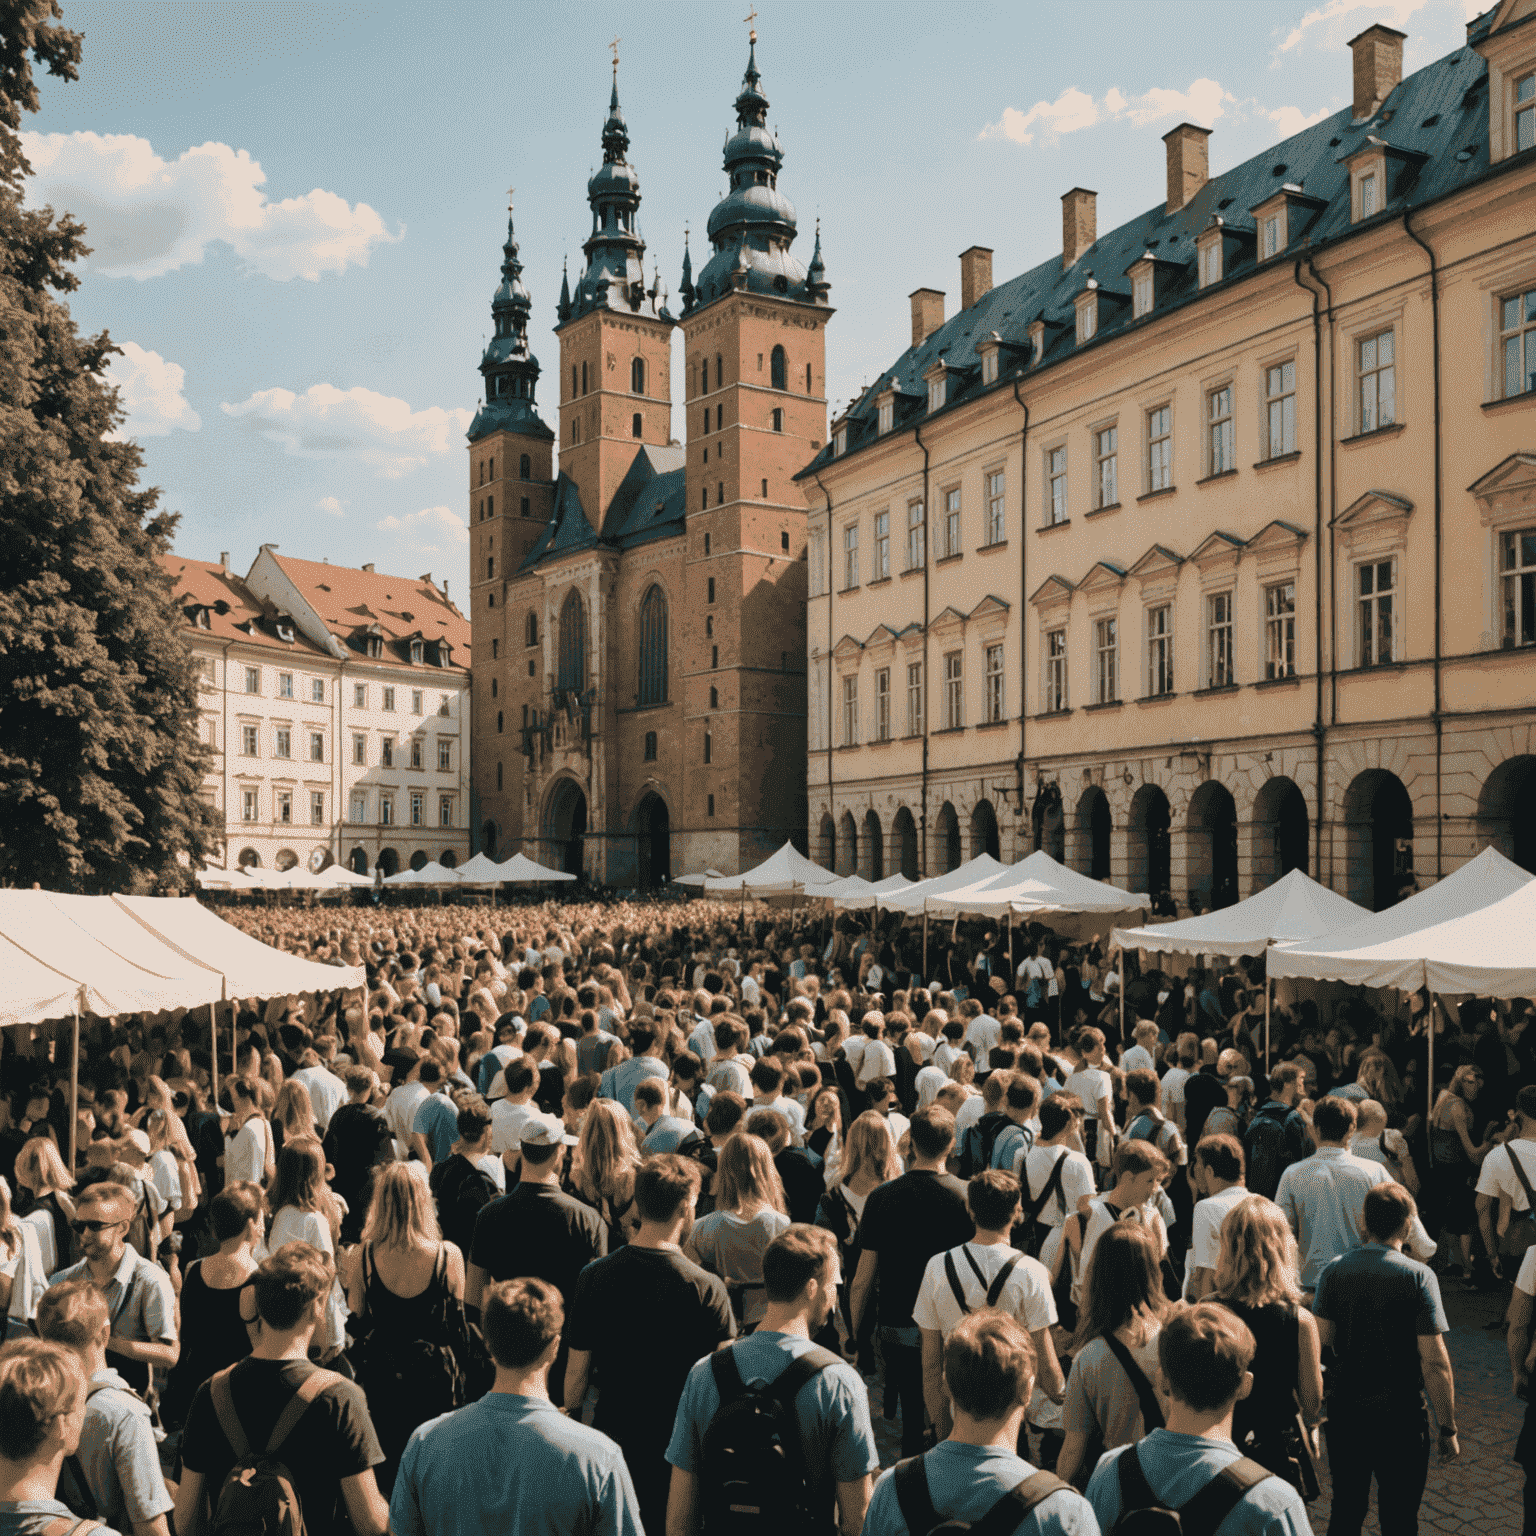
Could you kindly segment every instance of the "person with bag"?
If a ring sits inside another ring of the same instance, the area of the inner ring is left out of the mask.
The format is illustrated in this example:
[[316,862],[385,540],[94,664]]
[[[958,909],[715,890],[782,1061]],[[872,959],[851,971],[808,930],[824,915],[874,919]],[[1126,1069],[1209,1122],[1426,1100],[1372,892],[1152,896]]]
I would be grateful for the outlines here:
[[[271,1251],[290,1241],[302,1241],[328,1255],[335,1264],[342,1216],[340,1205],[326,1182],[327,1167],[320,1142],[312,1136],[290,1136],[278,1156],[277,1173],[268,1190],[267,1201],[271,1214],[267,1237]],[[340,1280],[333,1286],[324,1320],[313,1341],[319,1362],[326,1363],[340,1353],[346,1344],[347,1305]]]
[[1108,1452],[1099,1463],[1088,1486],[1088,1497],[1103,1533],[1144,1536],[1203,1536],[1263,1532],[1267,1536],[1313,1536],[1304,1505],[1291,1485],[1242,1455],[1231,1436],[1234,1406],[1252,1390],[1254,1342],[1244,1323],[1224,1308],[1205,1303],[1176,1309],[1159,1335],[1157,1375],[1169,1422],[1134,1443]]
[[1517,1091],[1514,1108],[1509,1115],[1510,1126],[1501,1144],[1483,1159],[1476,1185],[1476,1213],[1483,1240],[1496,1277],[1504,1278],[1506,1258],[1510,1274],[1518,1272],[1526,1250],[1536,1245],[1536,1127],[1536,1085],[1528,1085]]
[[1012,1172],[1033,1144],[1039,1125],[1038,1115],[1041,1099],[1040,1083],[1021,1070],[1008,1075],[1008,1080],[1001,1107],[1007,1120],[994,1139],[986,1168]]
[[879,1466],[866,1385],[854,1368],[811,1342],[833,1316],[841,1274],[835,1239],[824,1229],[797,1223],[776,1237],[762,1256],[767,1308],[755,1333],[694,1364],[680,1399],[665,1459],[672,1467],[666,1524],[668,1536],[823,1536],[837,1522],[846,1536],[860,1532],[869,1500],[870,1476]]
[[950,1332],[944,1345],[943,1380],[954,1425],[947,1438],[930,1450],[903,1461],[879,1477],[862,1536],[929,1536],[929,1532],[968,1530],[975,1536],[1098,1536],[1099,1529],[1087,1500],[1060,1478],[1038,1469],[1016,1453],[1026,1406],[1034,1390],[1036,1362],[1029,1334],[1013,1317],[983,1309],[965,1316]]
[[82,1519],[54,1495],[63,1464],[77,1450],[86,1412],[88,1383],[78,1358],[63,1345],[22,1337],[0,1347],[0,1530],[7,1536],[120,1536],[117,1531],[96,1520]]
[[1303,1070],[1295,1061],[1285,1061],[1276,1065],[1268,1075],[1269,1099],[1256,1110],[1243,1140],[1248,1187],[1251,1192],[1273,1200],[1285,1169],[1309,1155],[1308,1125],[1297,1107],[1303,1092]]
[[233,1112],[224,1126],[224,1155],[220,1162],[223,1184],[247,1181],[266,1189],[276,1174],[276,1154],[271,1126],[261,1108],[255,1082],[236,1075],[227,1081]]
[[1148,1141],[1125,1141],[1116,1149],[1112,1165],[1112,1183],[1105,1193],[1090,1201],[1083,1236],[1074,1301],[1080,1301],[1096,1244],[1104,1233],[1123,1220],[1140,1223],[1153,1233],[1157,1242],[1160,1264],[1165,1264],[1169,1249],[1167,1223],[1172,1211],[1161,1185],[1169,1170],[1166,1160]]
[[1040,1136],[1015,1164],[1013,1170],[1020,1183],[1023,1204],[1021,1226],[1015,1237],[1024,1251],[1038,1257],[1048,1270],[1055,1269],[1066,1221],[1094,1197],[1096,1187],[1094,1169],[1081,1148],[1082,1104],[1074,1095],[1059,1092],[1045,1099],[1040,1106]]
[[309,1345],[323,1318],[334,1276],[329,1258],[304,1242],[280,1246],[258,1268],[253,1283],[260,1330],[251,1356],[209,1379],[194,1396],[182,1444],[182,1471],[175,1496],[174,1529],[179,1536],[385,1536],[389,1507],[379,1491],[373,1470],[384,1459],[362,1387],[309,1361]]
[[783,1187],[767,1143],[760,1137],[739,1129],[720,1149],[714,1187],[716,1210],[696,1221],[683,1250],[685,1256],[725,1281],[739,1330],[746,1332],[758,1325],[766,1306],[762,1275],[763,1257],[770,1243],[790,1225]]

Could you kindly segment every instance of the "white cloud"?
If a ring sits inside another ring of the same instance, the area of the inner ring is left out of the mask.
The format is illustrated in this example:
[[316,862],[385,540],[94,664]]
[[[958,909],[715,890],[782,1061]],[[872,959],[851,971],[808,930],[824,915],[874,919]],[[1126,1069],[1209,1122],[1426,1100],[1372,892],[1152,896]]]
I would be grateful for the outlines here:
[[335,496],[325,496],[315,503],[316,509],[329,515],[339,517],[343,515],[344,504]]
[[982,128],[979,139],[1002,139],[1028,146],[1038,136],[1050,143],[1063,134],[1121,119],[1141,128],[1172,118],[1212,126],[1235,98],[1216,81],[1201,77],[1183,91],[1158,87],[1128,99],[1118,88],[1111,88],[1099,102],[1075,86],[1065,89],[1054,102],[1039,101],[1026,112],[1012,107],[1005,108],[1000,119]]
[[[1404,30],[1410,17],[1423,8],[1428,0],[1326,0],[1325,4],[1306,12],[1281,41],[1279,52],[1290,52],[1312,37],[1329,47],[1341,46],[1346,40],[1344,33],[1354,35],[1372,23],[1380,22],[1399,30]],[[1468,18],[1479,13],[1470,0],[1466,0]]]
[[1310,115],[1304,114],[1300,108],[1293,106],[1286,106],[1266,111],[1263,115],[1278,126],[1282,138],[1288,138],[1331,115],[1328,108],[1322,108]]
[[469,409],[432,407],[414,412],[406,401],[359,387],[343,391],[330,384],[316,384],[300,396],[284,388],[261,389],[239,404],[223,403],[222,412],[280,445],[292,456],[319,459],[357,459],[385,477],[397,478],[425,465],[429,459],[459,446],[473,416]]
[[404,516],[389,516],[375,524],[379,530],[396,534],[404,547],[418,553],[451,555],[459,553],[460,547],[468,544],[468,530],[466,520],[446,506],[432,506]]
[[199,431],[201,418],[184,397],[185,369],[130,341],[121,343],[121,354],[109,357],[105,370],[107,382],[119,391],[119,402],[128,415],[120,429],[107,435],[110,440],[123,441],[136,437],[169,435],[173,430]]
[[212,141],[186,150],[174,162],[162,159],[147,140],[133,135],[23,133],[23,147],[35,173],[27,185],[28,202],[70,212],[87,226],[86,243],[94,249],[86,268],[110,276],[146,279],[201,262],[210,243],[226,243],[251,269],[278,281],[299,277],[312,281],[355,265],[366,265],[373,247],[404,237],[387,230],[380,215],[365,203],[350,204],[336,193],[317,188],[301,196],[273,202],[262,189],[267,175],[247,151]]

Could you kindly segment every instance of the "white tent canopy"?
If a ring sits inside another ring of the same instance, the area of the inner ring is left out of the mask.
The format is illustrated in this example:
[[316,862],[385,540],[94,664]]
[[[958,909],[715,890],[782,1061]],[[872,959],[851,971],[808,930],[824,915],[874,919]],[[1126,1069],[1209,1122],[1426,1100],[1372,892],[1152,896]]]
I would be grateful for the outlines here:
[[889,893],[885,905],[890,909],[912,915],[921,915],[925,910],[925,899],[931,895],[939,895],[983,882],[1004,872],[1008,868],[985,852],[945,873],[909,884],[904,890]]
[[710,867],[704,871],[685,874],[676,877],[671,883],[677,885],[702,888],[707,880],[725,878],[720,871]]
[[836,879],[816,887],[809,895],[812,899],[830,901],[841,910],[862,910],[875,907],[879,899],[874,884],[855,874]]
[[[898,873],[868,886],[868,892],[853,891],[847,894],[841,894],[833,896],[833,906],[839,910],[865,910],[871,907],[886,908],[891,906],[891,897],[911,889],[914,883]],[[816,895],[827,895],[831,893],[827,886],[817,889]],[[857,876],[849,876],[847,881],[857,880]]]
[[834,873],[814,863],[796,850],[791,842],[787,842],[757,867],[740,874],[705,879],[704,888],[707,893],[753,896],[791,895],[801,892],[815,893],[818,887],[830,885],[840,879]]
[[390,888],[410,885],[433,886],[458,884],[459,880],[457,871],[447,869],[434,861],[430,861],[418,869],[407,868],[385,879],[384,884]]
[[1056,914],[1111,915],[1144,911],[1151,906],[1147,894],[1132,894],[1070,869],[1040,849],[1016,864],[1002,868],[999,872],[961,887],[927,892],[922,907],[930,916],[972,914],[998,918],[1012,913],[1042,918]]
[[45,1020],[72,1017],[80,1006],[81,985],[76,979],[43,963],[0,935],[0,1024],[6,1025],[39,1023]]
[[512,883],[575,882],[577,876],[568,872],[553,869],[538,863],[519,851],[498,866],[500,881]]
[[372,876],[360,874],[341,863],[332,863],[320,871],[315,878],[321,885],[334,888],[353,887],[372,887],[375,883]]
[[1303,941],[1340,930],[1372,914],[1317,882],[1300,870],[1292,870],[1279,880],[1233,906],[1175,922],[1113,931],[1112,942],[1119,947],[1168,954],[1254,956],[1264,952],[1271,944]]
[[461,884],[470,885],[492,885],[500,883],[505,877],[502,866],[480,851],[462,865],[456,867],[456,873]]
[[1398,904],[1331,933],[1326,942],[1304,941],[1273,948],[1267,958],[1268,975],[1342,981],[1357,985],[1415,990],[1426,984],[1437,991],[1521,997],[1532,990],[1528,981],[1505,991],[1511,977],[1536,975],[1530,916],[1536,913],[1536,894],[1528,890],[1534,878],[1490,846],[1452,874]]

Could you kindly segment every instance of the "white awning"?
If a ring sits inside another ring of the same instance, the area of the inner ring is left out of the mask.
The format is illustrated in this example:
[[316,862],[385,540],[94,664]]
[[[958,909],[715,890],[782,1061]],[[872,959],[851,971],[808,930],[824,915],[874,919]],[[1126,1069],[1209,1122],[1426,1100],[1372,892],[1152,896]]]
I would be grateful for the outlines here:
[[1069,869],[1043,850],[1037,850],[1015,865],[1004,867],[993,875],[961,887],[926,893],[922,906],[931,915],[975,914],[997,918],[1011,913],[1042,920],[1054,915],[1109,916],[1147,911],[1151,905],[1148,895],[1128,892]]
[[912,915],[921,915],[924,911],[924,903],[929,895],[939,895],[983,882],[1003,873],[1008,867],[984,852],[945,874],[930,877],[908,885],[905,889],[889,893],[885,904],[889,909]]
[[707,893],[761,897],[809,892],[836,882],[839,878],[835,873],[816,864],[797,851],[789,841],[755,868],[736,875],[707,878],[703,885]]

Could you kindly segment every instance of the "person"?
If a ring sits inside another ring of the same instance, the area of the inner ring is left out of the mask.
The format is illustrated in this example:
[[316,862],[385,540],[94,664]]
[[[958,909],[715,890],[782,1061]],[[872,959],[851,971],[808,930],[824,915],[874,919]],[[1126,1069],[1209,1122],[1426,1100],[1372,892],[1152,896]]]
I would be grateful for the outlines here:
[[[348,1098],[350,1092],[343,1078],[337,1076],[314,1049],[308,1049],[302,1054],[300,1067],[292,1073],[290,1081],[304,1087],[311,1099],[315,1133],[318,1137],[323,1138],[335,1113]],[[334,1057],[334,1039],[326,1047],[328,1055]]]
[[[1017,1160],[1013,1170],[1020,1183],[1025,1210],[1025,1250],[1036,1252],[1047,1269],[1053,1268],[1066,1219],[1085,1207],[1096,1191],[1094,1168],[1084,1153],[1081,1133],[1082,1105],[1075,1095],[1060,1092],[1042,1101],[1039,1112],[1041,1133],[1035,1144]],[[1041,1238],[1037,1249],[1033,1238]]]
[[1295,1061],[1285,1061],[1276,1065],[1268,1075],[1269,1097],[1255,1112],[1244,1139],[1244,1148],[1248,1187],[1252,1192],[1273,1200],[1284,1170],[1308,1155],[1309,1141],[1306,1121],[1297,1107],[1303,1091],[1303,1070]]
[[[23,1337],[0,1347],[0,1529],[7,1536],[47,1536],[74,1531],[80,1523],[72,1510],[54,1494],[65,1458],[77,1452],[87,1405],[85,1374],[76,1355],[59,1344]],[[90,1530],[90,1536],[120,1536],[116,1529],[103,1524]]]
[[633,1096],[635,1087],[646,1077],[656,1077],[666,1084],[671,1074],[661,1057],[663,1042],[656,1030],[648,1023],[637,1022],[631,1027],[629,1040],[632,1056],[601,1073],[601,1094],[604,1099],[617,1101],[627,1116],[632,1116],[634,1111]]
[[106,1349],[129,1386],[142,1393],[149,1389],[151,1366],[171,1368],[180,1355],[175,1323],[175,1302],[170,1278],[164,1269],[138,1254],[126,1241],[126,1233],[135,1211],[135,1197],[125,1187],[107,1180],[88,1187],[80,1197],[72,1227],[85,1254],[81,1261],[52,1275],[50,1285],[85,1277],[105,1294],[112,1321],[112,1334]]
[[[1099,1529],[1087,1500],[1061,1480],[1041,1473],[1017,1453],[1024,1413],[1034,1391],[1036,1362],[1030,1335],[1013,1316],[982,1309],[966,1316],[950,1331],[944,1343],[943,1380],[953,1426],[945,1439],[918,1459],[881,1474],[870,1503],[863,1536],[905,1536],[946,1519],[976,1527],[1005,1501],[1023,1494],[1030,1505],[1028,1514],[997,1527],[1022,1536],[1098,1536]],[[934,1515],[913,1525],[906,1508],[919,1503]],[[909,1477],[916,1487],[903,1498],[903,1484]]]
[[1076,1096],[1085,1109],[1084,1136],[1086,1156],[1098,1167],[1107,1170],[1111,1165],[1117,1133],[1113,1112],[1113,1085],[1105,1065],[1105,1036],[1098,1028],[1086,1027],[1077,1032],[1075,1047],[1081,1063],[1063,1084],[1063,1091]]
[[766,1306],[762,1277],[762,1258],[770,1242],[790,1225],[784,1191],[767,1144],[761,1137],[739,1130],[721,1147],[713,1186],[715,1210],[695,1222],[683,1250],[685,1256],[725,1281],[739,1329],[750,1332],[759,1322]]
[[1371,1480],[1376,1479],[1379,1523],[1383,1531],[1414,1531],[1428,1472],[1429,1433],[1424,1401],[1426,1392],[1435,1414],[1442,1462],[1459,1456],[1454,1379],[1444,1337],[1448,1329],[1435,1273],[1403,1252],[1417,1211],[1412,1196],[1400,1185],[1390,1181],[1375,1185],[1364,1194],[1362,1218],[1366,1242],[1332,1259],[1320,1273],[1314,1307],[1321,1343],[1335,1352],[1329,1378],[1329,1417],[1325,1428],[1332,1481],[1330,1536],[1353,1536],[1361,1530],[1369,1507]]
[[1110,1450],[1100,1461],[1086,1492],[1102,1531],[1112,1531],[1126,1511],[1150,1506],[1185,1512],[1183,1529],[1217,1531],[1226,1536],[1313,1536],[1304,1503],[1291,1485],[1244,1458],[1231,1437],[1234,1408],[1252,1389],[1254,1340],[1242,1321],[1223,1307],[1202,1303],[1179,1308],[1168,1320],[1158,1339],[1158,1377],[1168,1422],[1134,1443]]
[[37,1310],[38,1336],[69,1349],[79,1360],[87,1381],[86,1412],[76,1455],[70,1458],[60,1481],[60,1496],[80,1514],[137,1536],[168,1536],[167,1517],[173,1506],[160,1465],[150,1408],[106,1362],[106,1343],[111,1330],[105,1297],[86,1279],[78,1279],[50,1288]]
[[967,1185],[967,1205],[976,1229],[974,1239],[927,1261],[913,1313],[920,1332],[925,1403],[930,1421],[944,1434],[946,1405],[943,1383],[943,1341],[962,1318],[985,1306],[1014,1317],[1031,1336],[1036,1360],[1035,1378],[1044,1397],[1059,1405],[1066,1389],[1050,1333],[1058,1318],[1048,1273],[1039,1261],[1013,1249],[1009,1238],[1020,1217],[1020,1188],[1013,1174],[991,1169],[974,1176]]
[[[341,1220],[340,1209],[326,1182],[326,1165],[320,1143],[312,1135],[287,1139],[277,1158],[277,1173],[267,1197],[272,1216],[269,1230],[270,1247],[274,1250],[291,1241],[303,1241],[335,1260]],[[347,1310],[340,1282],[333,1286],[325,1317],[313,1340],[322,1361],[335,1357],[345,1347]]]
[[34,1317],[46,1280],[38,1225],[15,1216],[12,1206],[9,1186],[0,1179],[0,1312],[19,1325],[24,1325]]
[[1472,1133],[1474,1127],[1473,1108],[1482,1086],[1482,1073],[1476,1066],[1465,1064],[1456,1068],[1447,1087],[1441,1091],[1430,1116],[1430,1226],[1436,1233],[1443,1231],[1457,1237],[1464,1278],[1472,1279],[1472,1235],[1476,1222],[1474,1176],[1495,1144],[1489,1139],[1474,1144]]
[[648,1533],[664,1529],[670,1471],[664,1453],[690,1365],[736,1335],[736,1327],[725,1283],[684,1256],[681,1248],[692,1226],[700,1179],[699,1165],[676,1154],[659,1154],[643,1163],[634,1178],[634,1202],[641,1226],[628,1245],[588,1265],[579,1276],[568,1323],[569,1351],[564,1393],[568,1413],[579,1418],[595,1367],[600,1382],[592,1425],[617,1441],[624,1451]]
[[524,1056],[515,1058],[491,1082],[492,1101],[490,1109],[492,1124],[491,1151],[502,1158],[507,1171],[515,1172],[517,1168],[518,1133],[524,1121],[541,1112],[535,1100],[541,1076],[535,1064]]
[[313,1102],[302,1084],[289,1080],[279,1088],[273,1106],[270,1122],[278,1157],[288,1141],[299,1138],[319,1139],[320,1133],[317,1127]]
[[1061,1420],[1063,1441],[1056,1465],[1057,1474],[1073,1484],[1084,1482],[1093,1467],[1092,1447],[1111,1447],[1135,1440],[1163,1421],[1151,1387],[1156,1367],[1158,1335],[1169,1306],[1161,1282],[1159,1240],[1150,1228],[1129,1220],[1112,1225],[1097,1243],[1092,1262],[1084,1266],[1084,1284]]
[[633,1207],[636,1175],[641,1163],[630,1115],[610,1099],[597,1099],[587,1109],[574,1158],[573,1193],[593,1207],[607,1227],[610,1253],[623,1245],[634,1228]]
[[457,1111],[449,1095],[450,1084],[442,1063],[430,1056],[421,1061],[418,1080],[426,1091],[417,1106],[411,1123],[410,1148],[415,1157],[425,1165],[429,1173],[435,1164],[448,1158],[457,1137]]
[[341,1226],[341,1242],[349,1246],[358,1240],[368,1205],[372,1172],[395,1158],[389,1121],[373,1101],[378,1089],[378,1077],[370,1067],[355,1065],[347,1068],[342,1077],[348,1099],[331,1113],[322,1144],[326,1161],[333,1167],[332,1188],[347,1207]]
[[1203,1065],[1186,1079],[1183,1087],[1185,1115],[1184,1133],[1187,1145],[1196,1145],[1205,1133],[1207,1121],[1215,1110],[1231,1107],[1227,1085],[1231,1077],[1246,1073],[1248,1063],[1240,1051],[1230,1048],[1215,1054],[1215,1041],[1210,1041],[1208,1050],[1215,1055],[1214,1067]]
[[558,1289],[543,1280],[527,1277],[491,1283],[483,1293],[481,1315],[484,1337],[496,1368],[494,1385],[483,1399],[418,1426],[406,1444],[388,1507],[391,1536],[475,1536],[492,1528],[529,1536],[562,1536],[577,1530],[599,1536],[644,1536],[635,1489],[619,1447],[607,1436],[561,1414],[549,1398],[549,1378],[563,1335],[564,1311]]
[[1124,1219],[1141,1223],[1152,1232],[1158,1245],[1159,1263],[1168,1255],[1167,1223],[1162,1206],[1161,1184],[1169,1169],[1165,1158],[1150,1142],[1125,1140],[1115,1151],[1111,1170],[1113,1182],[1108,1190],[1091,1201],[1083,1234],[1074,1302],[1080,1299],[1096,1245],[1105,1232]]
[[1123,1140],[1147,1140],[1160,1151],[1174,1169],[1181,1169],[1187,1165],[1187,1151],[1177,1126],[1163,1114],[1160,1104],[1161,1091],[1159,1081],[1154,1071],[1149,1067],[1128,1071],[1124,1079],[1127,1102],[1126,1123]]
[[910,1124],[911,1164],[908,1172],[873,1190],[867,1198],[859,1232],[862,1251],[852,1289],[850,1327],[852,1339],[859,1338],[878,1277],[878,1319],[888,1390],[894,1390],[900,1404],[903,1455],[912,1455],[922,1448],[926,1422],[921,1359],[921,1334],[913,1314],[928,1259],[971,1239],[975,1229],[966,1204],[964,1184],[945,1170],[955,1142],[954,1118],[936,1104],[915,1113]]
[[1507,1329],[1506,1341],[1515,1398],[1525,1403],[1522,1428],[1514,1449],[1514,1458],[1524,1473],[1523,1503],[1524,1511],[1523,1536],[1536,1536],[1536,1412],[1531,1405],[1531,1376],[1536,1367],[1536,1277],[1536,1245],[1526,1250],[1515,1278],[1506,1317]]
[[1295,1420],[1298,1404],[1310,1440],[1323,1416],[1323,1383],[1317,1321],[1300,1303],[1295,1239],[1278,1207],[1264,1198],[1249,1194],[1231,1209],[1220,1230],[1219,1253],[1211,1298],[1241,1319],[1255,1339],[1253,1391],[1238,1402],[1234,1418],[1233,1441],[1258,1463],[1286,1477],[1295,1454]]
[[275,1173],[276,1153],[272,1129],[262,1108],[255,1082],[236,1075],[228,1083],[233,1112],[224,1127],[224,1156],[222,1162],[224,1182],[253,1182],[265,1188]]
[[187,1266],[180,1296],[180,1353],[170,1372],[161,1405],[163,1417],[170,1427],[181,1427],[196,1388],[215,1373],[249,1354],[251,1343],[241,1313],[241,1294],[258,1266],[257,1251],[265,1248],[265,1203],[259,1187],[246,1181],[227,1185],[209,1204],[209,1226],[217,1251]]
[[479,1212],[503,1192],[485,1165],[490,1154],[492,1115],[482,1099],[465,1096],[458,1110],[457,1123],[459,1138],[449,1159],[434,1166],[429,1176],[429,1188],[435,1202],[443,1235],[464,1253],[469,1253]]
[[16,1187],[13,1206],[19,1217],[38,1228],[45,1275],[70,1262],[77,1256],[78,1249],[70,1224],[76,1213],[72,1193],[76,1180],[66,1167],[55,1143],[47,1137],[35,1136],[25,1142],[17,1155],[15,1167]]
[[386,1536],[389,1508],[379,1492],[373,1470],[383,1458],[362,1388],[309,1362],[310,1343],[324,1316],[335,1275],[329,1256],[300,1241],[278,1247],[259,1267],[252,1282],[259,1328],[251,1355],[200,1385],[194,1397],[182,1443],[182,1472],[175,1495],[174,1526],[177,1536],[203,1536],[226,1478],[243,1453],[228,1437],[234,1429],[250,1448],[268,1448],[275,1427],[300,1400],[304,1408],[276,1450],[290,1474],[306,1530],[320,1536]]
[[869,1391],[856,1370],[810,1342],[833,1317],[841,1275],[835,1238],[824,1229],[796,1223],[772,1239],[761,1260],[767,1305],[753,1335],[698,1361],[687,1374],[665,1458],[672,1467],[665,1536],[696,1536],[712,1492],[704,1443],[723,1405],[745,1387],[766,1388],[788,1379],[794,1386],[784,1392],[798,1422],[803,1490],[786,1489],[785,1507],[798,1503],[813,1530],[831,1529],[834,1511],[846,1536],[861,1532],[869,1500],[870,1474],[878,1470],[879,1458],[869,1411]]
[[1536,1186],[1536,1084],[1526,1084],[1516,1092],[1507,1138],[1482,1161],[1476,1185],[1475,1205],[1480,1231],[1496,1277],[1504,1277],[1503,1257],[1515,1259],[1510,1268],[1518,1271],[1529,1244],[1536,1244],[1536,1212],[1527,1186]]
[[684,1139],[697,1133],[693,1122],[668,1112],[669,1089],[665,1083],[656,1078],[646,1078],[636,1085],[633,1098],[636,1118],[645,1129],[641,1147],[642,1154],[658,1152],[675,1152]]
[[1190,1300],[1200,1300],[1214,1288],[1216,1268],[1220,1250],[1222,1228],[1228,1214],[1250,1194],[1245,1184],[1245,1161],[1242,1143],[1234,1136],[1208,1133],[1197,1146],[1190,1176],[1198,1199],[1193,1209],[1190,1246],[1186,1258],[1184,1296]]

